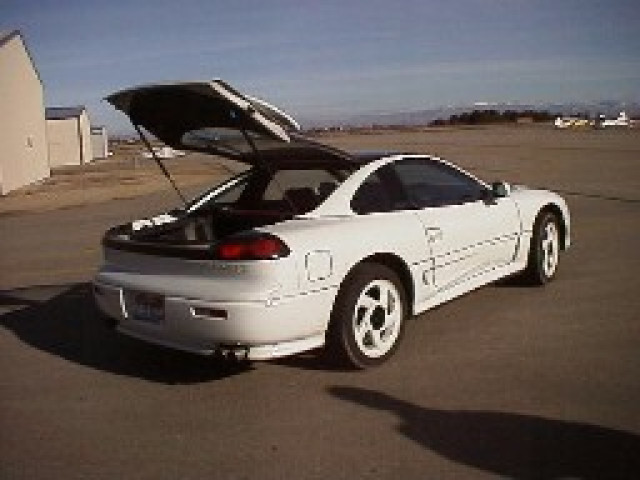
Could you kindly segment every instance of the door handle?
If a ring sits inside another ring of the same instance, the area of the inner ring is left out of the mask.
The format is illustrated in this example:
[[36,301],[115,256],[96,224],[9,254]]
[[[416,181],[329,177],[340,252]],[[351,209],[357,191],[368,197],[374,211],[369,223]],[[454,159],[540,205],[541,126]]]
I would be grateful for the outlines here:
[[443,233],[441,229],[436,227],[426,227],[425,230],[426,236],[428,241],[430,242],[434,242],[442,240],[443,236]]

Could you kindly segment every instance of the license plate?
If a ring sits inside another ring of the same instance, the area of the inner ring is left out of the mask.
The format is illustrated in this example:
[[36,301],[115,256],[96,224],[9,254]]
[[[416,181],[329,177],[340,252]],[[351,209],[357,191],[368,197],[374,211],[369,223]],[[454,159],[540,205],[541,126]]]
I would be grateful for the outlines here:
[[162,295],[140,292],[133,293],[133,298],[132,313],[133,319],[138,321],[157,324],[162,323],[164,319],[164,298]]

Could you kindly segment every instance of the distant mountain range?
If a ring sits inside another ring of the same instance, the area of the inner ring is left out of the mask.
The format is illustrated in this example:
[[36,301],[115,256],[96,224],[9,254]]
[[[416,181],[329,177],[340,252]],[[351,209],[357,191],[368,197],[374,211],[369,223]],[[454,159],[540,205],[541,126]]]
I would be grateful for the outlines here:
[[528,110],[547,111],[553,115],[572,115],[585,114],[592,117],[602,114],[608,117],[616,118],[620,111],[625,111],[632,117],[640,116],[640,103],[635,102],[604,101],[592,103],[572,103],[560,104],[556,103],[538,104],[527,104],[491,103],[481,102],[465,106],[453,106],[419,110],[378,113],[362,114],[340,118],[301,118],[300,121],[304,128],[318,128],[336,126],[350,126],[354,127],[404,125],[426,125],[437,119],[447,119],[452,115],[457,115],[475,110],[496,110],[501,112],[508,110],[523,111]]
[[[568,103],[562,104],[556,103],[536,104],[514,103],[494,103],[480,102],[468,105],[442,107],[412,111],[380,112],[341,117],[322,116],[314,117],[303,117],[295,116],[304,129],[332,127],[402,126],[413,125],[427,125],[437,119],[447,119],[452,115],[457,115],[475,110],[496,110],[502,112],[506,110],[523,111],[527,110],[546,111],[555,116],[564,116],[585,114],[593,118],[601,114],[611,118],[617,117],[620,112],[624,111],[632,118],[640,118],[640,102],[603,101],[590,103]],[[115,128],[111,132],[112,137],[121,138],[138,138],[129,126],[119,130]]]

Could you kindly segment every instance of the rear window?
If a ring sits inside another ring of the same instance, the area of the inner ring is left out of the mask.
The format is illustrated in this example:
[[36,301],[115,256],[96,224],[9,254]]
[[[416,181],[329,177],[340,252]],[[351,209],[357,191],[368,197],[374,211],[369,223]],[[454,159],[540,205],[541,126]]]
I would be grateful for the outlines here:
[[[215,153],[232,158],[238,158],[252,152],[251,146],[247,141],[242,132],[235,128],[213,127],[204,127],[185,132],[180,139],[180,143],[184,149]],[[279,142],[268,137],[262,136],[252,131],[245,132],[257,146],[258,145],[264,148],[270,145],[278,145]]]

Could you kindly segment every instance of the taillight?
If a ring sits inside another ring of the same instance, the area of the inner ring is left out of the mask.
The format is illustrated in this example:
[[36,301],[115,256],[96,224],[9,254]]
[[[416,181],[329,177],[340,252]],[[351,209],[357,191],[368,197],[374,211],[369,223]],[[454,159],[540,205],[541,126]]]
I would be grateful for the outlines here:
[[224,240],[216,246],[216,258],[223,260],[263,260],[276,259],[288,256],[290,251],[286,244],[278,237],[268,234],[259,234],[255,235],[235,236]]

